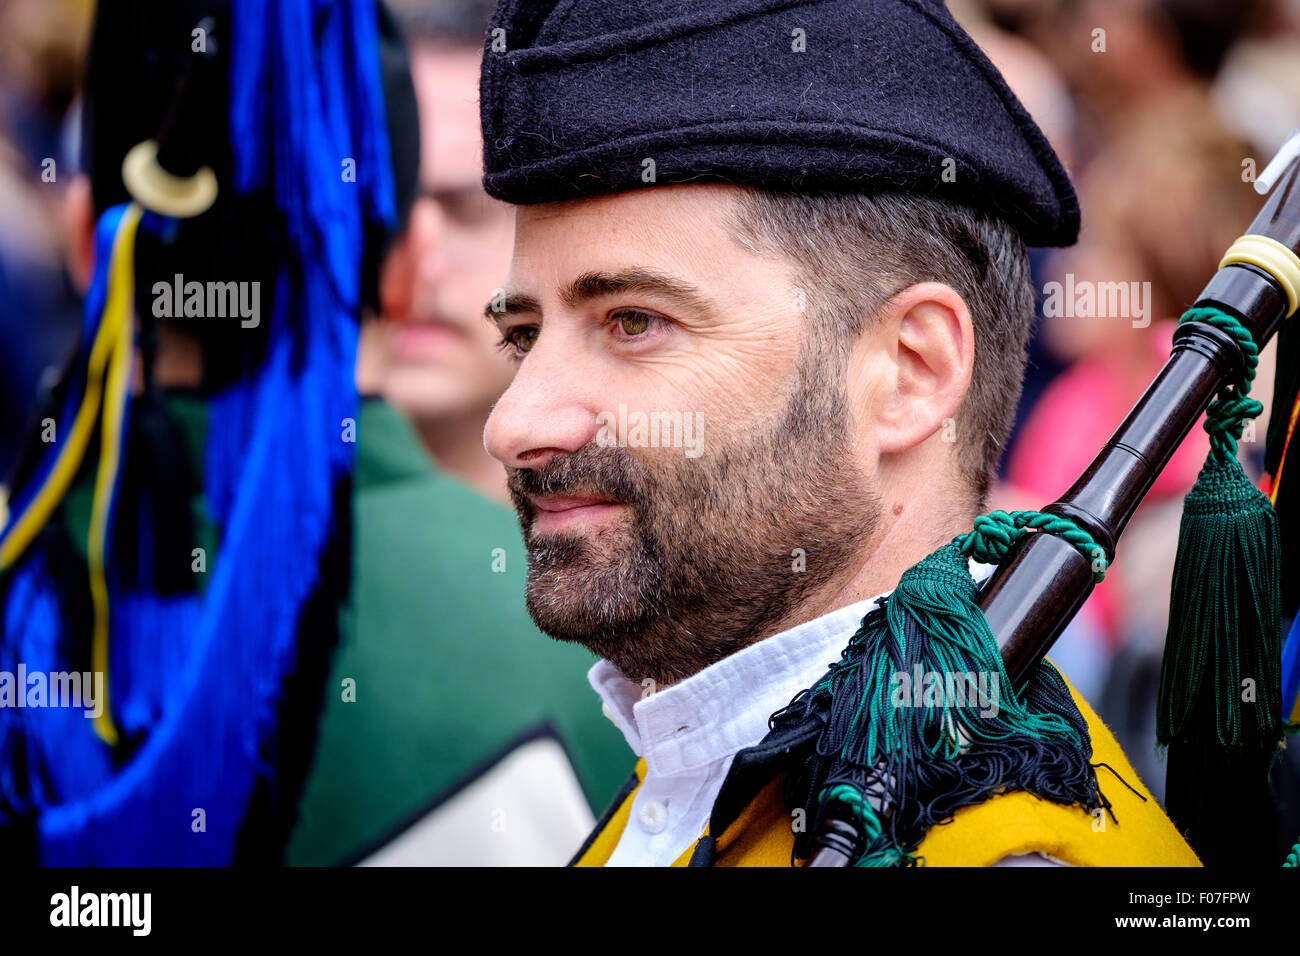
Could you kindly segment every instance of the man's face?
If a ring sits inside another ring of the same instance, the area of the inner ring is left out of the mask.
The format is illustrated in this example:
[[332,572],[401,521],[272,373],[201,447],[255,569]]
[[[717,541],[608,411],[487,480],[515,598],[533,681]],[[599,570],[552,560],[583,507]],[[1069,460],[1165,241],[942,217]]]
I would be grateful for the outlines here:
[[497,338],[481,319],[483,303],[500,284],[509,264],[513,219],[513,208],[488,196],[481,187],[481,142],[478,90],[480,52],[474,49],[422,47],[413,49],[411,68],[419,107],[421,131],[421,196],[412,209],[408,229],[386,263],[381,284],[383,323],[375,330],[379,339],[378,386],[389,400],[418,419],[441,419],[485,413],[507,385],[513,368],[496,347]]
[[529,551],[527,603],[537,625],[553,637],[581,642],[637,680],[676,681],[769,634],[812,593],[848,572],[874,527],[878,499],[854,452],[845,387],[846,350],[816,345],[793,270],[785,260],[762,257],[740,246],[727,229],[736,187],[691,185],[653,188],[608,197],[518,208],[514,256],[504,298],[488,307],[519,361],[516,376],[490,416],[484,437],[489,451],[504,464]]

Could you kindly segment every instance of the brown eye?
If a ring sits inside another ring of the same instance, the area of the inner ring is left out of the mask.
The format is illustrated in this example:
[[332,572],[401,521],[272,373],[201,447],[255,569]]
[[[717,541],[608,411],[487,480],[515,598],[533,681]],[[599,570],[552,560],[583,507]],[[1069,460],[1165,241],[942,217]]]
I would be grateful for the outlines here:
[[643,334],[649,327],[651,318],[647,313],[635,311],[620,312],[618,317],[621,330],[625,335],[634,336]]
[[539,333],[538,326],[521,326],[510,329],[503,334],[503,344],[514,348],[516,354],[524,354],[531,350],[535,343]]

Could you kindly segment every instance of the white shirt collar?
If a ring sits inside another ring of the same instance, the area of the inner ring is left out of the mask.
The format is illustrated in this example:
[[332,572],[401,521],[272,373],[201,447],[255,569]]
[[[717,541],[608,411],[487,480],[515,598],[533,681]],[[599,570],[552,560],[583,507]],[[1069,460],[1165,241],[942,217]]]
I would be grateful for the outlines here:
[[621,730],[633,752],[646,759],[648,776],[664,776],[704,768],[759,742],[767,733],[769,716],[787,705],[802,690],[812,685],[836,661],[864,616],[876,606],[876,601],[868,598],[755,643],[681,681],[658,691],[629,679],[608,660],[599,661],[589,671],[588,680],[603,702],[605,715]]
[[[701,769],[758,743],[768,733],[770,716],[787,705],[800,691],[814,684],[839,657],[864,616],[876,607],[882,596],[853,603],[749,646],[662,690],[631,680],[606,659],[595,663],[588,673],[588,681],[602,700],[604,713],[623,734],[633,752],[647,761],[647,776],[660,776]],[[970,571],[977,582],[983,581],[995,567],[970,561]]]

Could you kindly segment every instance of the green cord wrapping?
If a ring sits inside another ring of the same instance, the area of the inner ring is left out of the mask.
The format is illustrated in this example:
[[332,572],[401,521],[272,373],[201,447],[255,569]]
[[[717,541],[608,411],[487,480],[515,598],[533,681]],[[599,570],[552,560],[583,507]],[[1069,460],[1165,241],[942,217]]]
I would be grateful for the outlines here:
[[[882,832],[882,825],[875,810],[858,788],[847,784],[840,784],[827,788],[822,795],[823,805],[836,800],[848,808],[856,820],[859,830],[865,838],[867,847],[877,842]],[[918,859],[896,847],[889,846],[873,852],[869,850],[852,865],[863,867],[878,867],[924,865]]]
[[1221,461],[1236,460],[1238,446],[1246,421],[1256,417],[1264,411],[1262,404],[1248,396],[1257,372],[1259,349],[1250,331],[1233,315],[1211,307],[1189,309],[1180,319],[1180,323],[1199,322],[1210,325],[1230,336],[1238,343],[1245,360],[1245,366],[1237,378],[1225,383],[1207,409],[1203,427],[1210,437],[1211,454]]
[[1245,362],[1240,372],[1222,385],[1206,412],[1204,423],[1211,447],[1196,482],[1185,498],[1170,598],[1170,610],[1157,699],[1157,741],[1167,749],[1165,810],[1205,865],[1255,865],[1273,858],[1266,846],[1272,835],[1269,773],[1282,736],[1280,655],[1281,643],[1280,531],[1272,505],[1247,477],[1236,454],[1246,421],[1261,412],[1263,407],[1249,396],[1260,352],[1249,331],[1235,316],[1214,308],[1189,309],[1181,321],[1210,325],[1238,343]]
[[1092,564],[1095,580],[1099,584],[1104,578],[1108,565],[1104,549],[1083,529],[1070,519],[1062,516],[1035,511],[1008,512],[997,510],[975,518],[973,531],[954,540],[964,553],[982,563],[998,563],[1005,558],[1013,545],[1031,529],[1051,534],[1064,540],[1076,547]]

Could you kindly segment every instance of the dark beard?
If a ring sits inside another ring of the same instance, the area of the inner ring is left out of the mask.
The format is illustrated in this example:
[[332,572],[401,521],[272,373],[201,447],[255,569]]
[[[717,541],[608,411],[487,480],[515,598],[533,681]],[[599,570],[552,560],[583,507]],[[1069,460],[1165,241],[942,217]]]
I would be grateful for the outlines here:
[[[876,526],[880,501],[867,486],[848,452],[848,412],[842,391],[819,383],[844,380],[825,366],[803,368],[792,399],[778,425],[722,447],[715,441],[702,458],[672,457],[672,450],[658,450],[652,466],[619,447],[600,447],[594,440],[570,455],[552,457],[542,468],[512,470],[508,484],[523,528],[529,556],[525,603],[538,628],[554,638],[581,643],[638,682],[647,677],[660,684],[676,682],[773,633],[807,598],[839,576],[851,575]],[[526,494],[604,497],[624,504],[624,517],[588,536],[539,535],[532,529],[536,511]],[[795,571],[795,548],[804,550],[805,570]]]

